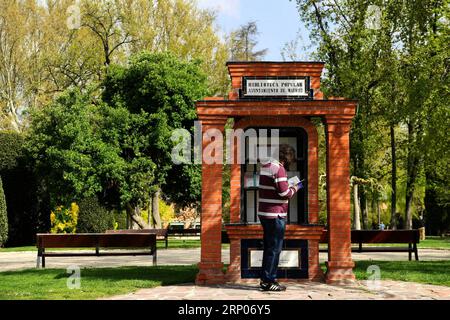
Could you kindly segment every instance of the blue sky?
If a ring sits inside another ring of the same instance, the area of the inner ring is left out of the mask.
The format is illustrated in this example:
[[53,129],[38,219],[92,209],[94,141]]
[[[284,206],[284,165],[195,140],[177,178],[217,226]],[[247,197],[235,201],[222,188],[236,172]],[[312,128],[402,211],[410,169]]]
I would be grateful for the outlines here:
[[304,58],[305,52],[303,46],[309,46],[309,33],[302,22],[300,20],[295,1],[283,0],[197,0],[201,8],[208,8],[213,9],[217,12],[218,24],[222,31],[226,34],[244,24],[250,21],[256,21],[260,33],[258,38],[259,42],[257,49],[261,49],[268,48],[268,52],[264,59],[268,61],[282,61],[281,50],[287,41],[294,41],[299,31],[302,39],[298,46],[297,52]]

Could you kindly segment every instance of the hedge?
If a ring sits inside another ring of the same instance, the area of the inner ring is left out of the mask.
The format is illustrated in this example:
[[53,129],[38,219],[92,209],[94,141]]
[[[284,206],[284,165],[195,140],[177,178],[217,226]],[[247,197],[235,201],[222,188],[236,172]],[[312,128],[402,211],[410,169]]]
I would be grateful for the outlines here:
[[3,185],[1,175],[0,177],[0,247],[4,246],[8,237],[8,221],[7,214],[6,201],[3,189]]

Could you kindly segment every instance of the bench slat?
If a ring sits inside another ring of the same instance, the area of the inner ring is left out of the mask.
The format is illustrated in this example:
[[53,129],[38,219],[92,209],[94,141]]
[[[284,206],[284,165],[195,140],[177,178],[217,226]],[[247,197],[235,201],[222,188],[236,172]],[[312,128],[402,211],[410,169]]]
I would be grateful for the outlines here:
[[156,234],[142,233],[144,234],[37,234],[37,246],[43,248],[57,248],[100,247],[108,248],[109,247],[125,248],[132,247],[150,247],[156,239]]

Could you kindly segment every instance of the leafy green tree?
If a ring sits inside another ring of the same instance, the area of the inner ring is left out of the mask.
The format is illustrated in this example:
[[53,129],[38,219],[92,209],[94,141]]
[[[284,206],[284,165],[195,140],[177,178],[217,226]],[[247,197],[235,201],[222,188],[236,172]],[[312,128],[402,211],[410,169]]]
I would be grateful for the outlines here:
[[0,247],[2,247],[6,242],[8,238],[8,221],[7,212],[6,201],[3,189],[3,185],[2,180],[0,175]]
[[[448,156],[428,142],[426,133],[437,125],[429,120],[445,122],[433,116],[436,112],[442,115],[448,100],[445,94],[448,90],[448,1],[435,0],[421,1],[376,1],[372,3],[348,1],[330,2],[311,0],[297,0],[300,16],[313,29],[312,36],[318,46],[316,56],[327,63],[327,75],[323,83],[326,95],[337,95],[358,99],[359,105],[353,124],[351,135],[352,174],[362,181],[377,180],[384,184],[390,183],[391,196],[391,227],[396,228],[396,208],[404,207],[405,228],[412,228],[413,214],[417,215],[422,209],[423,188],[426,181],[423,177],[427,155],[448,160]],[[368,201],[376,202],[383,198],[379,191],[362,184],[361,192],[357,196],[361,207],[364,227],[368,227]],[[397,180],[405,184],[405,197],[398,203]],[[375,24],[368,24],[368,19],[374,16],[373,6],[375,10]],[[391,180],[386,179],[390,174]]]
[[111,108],[89,94],[82,94],[76,90],[72,90],[63,95],[47,108],[32,111],[31,124],[25,144],[37,173],[42,179],[51,197],[53,207],[81,199],[100,195],[105,203],[112,207],[126,209],[131,219],[144,228],[144,223],[135,210],[141,202],[145,201],[153,186],[155,164],[142,152],[148,148],[149,140],[142,132],[149,124],[149,118],[145,113],[133,114],[123,107]]
[[133,115],[141,113],[148,113],[149,123],[139,132],[148,138],[149,146],[144,153],[156,164],[155,179],[154,184],[156,188],[161,188],[169,199],[180,204],[190,204],[198,202],[200,198],[200,167],[188,165],[173,165],[171,157],[172,144],[170,139],[173,129],[184,128],[192,131],[196,116],[195,101],[201,99],[208,94],[207,89],[206,77],[201,71],[199,61],[186,62],[178,59],[169,53],[159,54],[152,54],[145,52],[132,57],[128,67],[118,66],[112,66],[105,82],[104,101],[112,106],[121,106],[127,108]]
[[8,245],[18,246],[32,244],[36,233],[40,231],[47,230],[48,224],[48,211],[46,198],[41,196],[42,187],[37,182],[36,176],[32,172],[28,166],[26,156],[23,148],[24,140],[24,135],[13,131],[4,131],[0,133],[0,174],[2,178],[5,197],[8,204],[8,218],[9,230]]

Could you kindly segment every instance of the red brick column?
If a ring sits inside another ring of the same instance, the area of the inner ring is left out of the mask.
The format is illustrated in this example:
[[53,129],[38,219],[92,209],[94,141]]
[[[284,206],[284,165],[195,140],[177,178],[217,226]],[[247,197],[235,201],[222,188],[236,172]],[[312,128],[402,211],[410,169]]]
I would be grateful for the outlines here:
[[350,157],[349,134],[351,122],[351,118],[326,116],[327,150],[327,200],[329,240],[328,249],[328,256],[326,278],[327,283],[333,283],[345,281],[353,281],[355,277],[352,270],[354,266],[351,254],[351,220],[350,187]]
[[[196,284],[204,285],[205,284],[216,284],[225,282],[221,257],[221,240],[222,218],[222,181],[223,165],[220,163],[206,164],[202,154],[202,182],[201,227],[201,261],[198,265],[199,269],[196,279]],[[218,129],[223,135],[226,118],[221,116],[207,119],[201,119],[202,125],[202,150],[212,143],[213,139],[205,132],[209,129]],[[215,152],[219,152],[218,156],[223,160],[223,149],[215,149]],[[216,141],[217,145],[223,146],[222,141]]]

